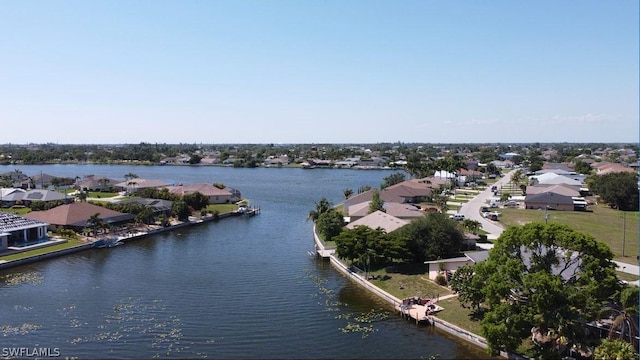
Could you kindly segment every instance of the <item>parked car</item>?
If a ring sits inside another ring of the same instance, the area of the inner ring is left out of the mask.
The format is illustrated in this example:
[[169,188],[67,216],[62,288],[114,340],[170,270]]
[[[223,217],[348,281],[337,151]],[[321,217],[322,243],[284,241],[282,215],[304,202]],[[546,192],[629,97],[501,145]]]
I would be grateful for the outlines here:
[[484,212],[483,211],[482,216],[486,218],[492,219],[492,217],[497,217],[501,216],[501,213],[497,211],[493,211],[491,212]]
[[451,217],[448,218],[458,221],[463,221],[465,218],[466,217],[462,214],[457,213],[449,216]]

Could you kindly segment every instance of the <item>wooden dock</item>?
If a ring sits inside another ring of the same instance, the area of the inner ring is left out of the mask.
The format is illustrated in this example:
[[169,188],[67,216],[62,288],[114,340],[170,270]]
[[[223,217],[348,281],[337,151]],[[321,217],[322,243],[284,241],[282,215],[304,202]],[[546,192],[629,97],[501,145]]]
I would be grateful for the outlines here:
[[435,304],[435,301],[416,298],[405,299],[399,304],[395,306],[396,311],[399,311],[402,317],[414,320],[418,324],[426,324],[433,325],[433,321],[432,317],[438,312],[443,310],[443,308]]

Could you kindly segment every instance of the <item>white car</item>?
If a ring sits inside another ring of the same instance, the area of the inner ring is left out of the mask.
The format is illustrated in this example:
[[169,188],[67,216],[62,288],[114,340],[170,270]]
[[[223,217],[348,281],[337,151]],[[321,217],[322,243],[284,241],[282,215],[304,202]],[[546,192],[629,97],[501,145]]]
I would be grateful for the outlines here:
[[465,219],[465,216],[462,214],[457,213],[455,214],[450,216],[449,218],[457,221],[461,221]]

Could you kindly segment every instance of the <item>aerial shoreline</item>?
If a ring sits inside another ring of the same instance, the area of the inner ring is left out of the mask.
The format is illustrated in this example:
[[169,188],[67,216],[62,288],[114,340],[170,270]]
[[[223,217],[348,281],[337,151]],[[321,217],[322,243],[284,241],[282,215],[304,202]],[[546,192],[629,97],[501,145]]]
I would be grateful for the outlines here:
[[[210,215],[204,216],[196,220],[190,220],[163,227],[156,228],[145,231],[136,231],[126,236],[118,237],[118,241],[125,243],[142,239],[154,235],[162,233],[169,232],[180,229],[200,225],[230,217],[239,216],[243,214],[235,212],[229,212],[216,216]],[[16,267],[41,261],[55,258],[96,248],[95,243],[110,236],[98,237],[91,241],[84,244],[68,248],[40,254],[14,260],[0,260],[0,271],[7,269]]]

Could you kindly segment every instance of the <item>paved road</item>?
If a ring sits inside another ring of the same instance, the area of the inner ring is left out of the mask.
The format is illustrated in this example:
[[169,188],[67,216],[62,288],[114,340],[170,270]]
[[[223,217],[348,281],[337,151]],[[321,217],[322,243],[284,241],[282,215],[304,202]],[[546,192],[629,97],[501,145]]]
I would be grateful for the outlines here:
[[[479,221],[482,225],[482,229],[488,232],[488,239],[497,239],[503,231],[504,229],[499,222],[492,221],[482,217],[480,211],[481,206],[486,205],[488,200],[496,198],[491,191],[490,187],[486,187],[488,188],[478,194],[478,195],[468,202],[462,205],[458,212],[464,215],[468,219]],[[631,274],[640,275],[640,268],[631,257],[628,263],[615,261],[619,271]],[[513,170],[508,173],[495,184],[499,187],[509,183],[512,173],[516,170]]]
[[[462,205],[458,212],[464,215],[468,219],[475,220],[480,222],[484,231],[488,232],[487,237],[490,239],[497,239],[504,230],[503,226],[498,222],[489,220],[481,216],[480,210],[481,206],[486,205],[488,200],[496,198],[491,191],[491,187],[489,185],[485,190],[479,193],[478,195],[468,202]],[[498,186],[498,188],[509,183],[512,174],[516,170],[512,170],[503,177],[498,180],[494,185]]]

